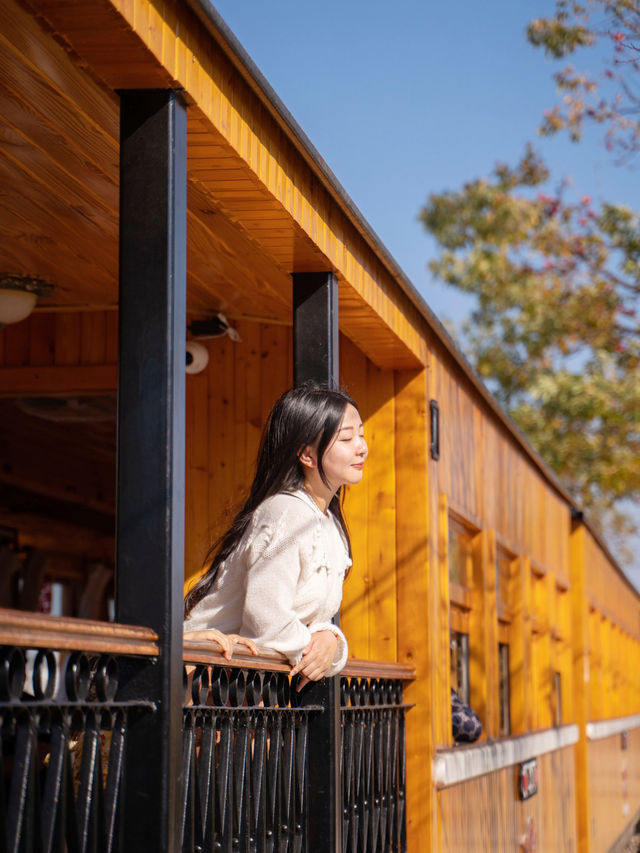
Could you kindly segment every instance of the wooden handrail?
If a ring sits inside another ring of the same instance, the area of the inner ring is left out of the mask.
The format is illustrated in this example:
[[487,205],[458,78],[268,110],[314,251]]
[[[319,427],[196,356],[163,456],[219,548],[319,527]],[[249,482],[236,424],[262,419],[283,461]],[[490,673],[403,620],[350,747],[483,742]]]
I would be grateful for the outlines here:
[[228,660],[217,650],[212,642],[184,640],[183,658],[185,662],[203,664],[227,666],[237,668],[248,668],[267,671],[288,673],[292,666],[284,656],[273,652],[261,652],[257,657],[247,652],[245,646],[235,645],[232,659]]
[[[147,627],[64,617],[0,608],[0,644],[60,650],[77,650],[147,656],[156,656],[160,653],[157,634]],[[261,652],[258,657],[247,652],[245,646],[235,645],[232,660],[228,660],[209,642],[185,640],[183,658],[186,662],[218,665],[267,671],[288,673],[291,667],[285,656],[272,652]],[[415,668],[407,664],[350,658],[341,674],[348,677],[356,677],[410,680],[415,679]]]
[[47,648],[57,650],[75,650],[147,656],[155,656],[159,654],[158,638],[156,633],[147,627],[64,617],[0,608],[0,644],[20,646],[31,648]]
[[386,662],[363,659],[350,658],[340,675],[354,677],[374,677],[395,680],[414,680],[416,675],[414,667],[410,665],[396,662]]
[[[276,653],[262,652],[257,656],[247,653],[245,647],[236,645],[230,661],[224,658],[220,652],[213,648],[211,643],[199,641],[184,641],[184,660],[193,663],[212,664],[288,673],[291,666],[285,657]],[[408,680],[415,680],[415,667],[403,663],[375,661],[363,659],[350,658],[340,674],[349,677],[360,677]]]

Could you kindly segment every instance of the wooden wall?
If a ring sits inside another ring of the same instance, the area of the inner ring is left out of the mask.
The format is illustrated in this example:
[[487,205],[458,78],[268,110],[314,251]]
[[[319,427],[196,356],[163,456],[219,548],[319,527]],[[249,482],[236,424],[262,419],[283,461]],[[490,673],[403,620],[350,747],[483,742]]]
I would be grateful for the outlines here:
[[[242,341],[236,344],[226,337],[206,342],[211,357],[205,372],[187,377],[187,445],[186,556],[185,575],[188,580],[199,573],[208,548],[223,531],[232,511],[240,505],[253,476],[262,427],[273,402],[291,383],[291,331],[288,327],[245,322],[236,324]],[[341,619],[354,657],[393,661],[398,658],[397,637],[395,466],[395,372],[376,368],[348,339],[341,337],[341,383],[359,405],[370,453],[362,484],[352,488],[345,500],[345,512],[352,539],[354,565],[345,585]]]
[[209,364],[202,373],[187,375],[186,492],[186,529],[185,576],[187,580],[200,573],[208,549],[222,533],[245,496],[253,476],[262,428],[272,404],[291,383],[291,329],[286,326],[239,322],[234,324],[241,337],[241,342],[233,342],[227,336],[204,342],[209,350]]
[[606,851],[611,846],[640,808],[640,727],[628,732],[627,749],[622,748],[622,735],[618,734],[603,739],[590,742],[588,746],[589,758],[589,776],[587,780],[591,810],[589,829],[590,851]]
[[[523,849],[572,853],[578,849],[575,816],[573,749],[567,748],[541,756],[538,760],[539,778],[538,793],[526,801],[520,801],[517,794],[516,767],[511,767],[444,789],[438,793],[438,809],[442,830],[440,850],[446,853],[486,850],[495,853],[508,853]],[[527,819],[532,819],[536,842],[534,846],[520,847],[528,829]]]
[[[40,383],[40,390],[55,392],[66,376],[66,390],[82,387],[82,380],[92,375],[91,366],[114,366],[117,362],[117,339],[118,313],[114,310],[38,312],[22,322],[9,325],[0,330],[0,367],[7,368],[0,377],[0,395],[7,396],[16,393],[22,395],[29,390],[27,384],[29,374],[26,369],[32,367],[51,368],[50,373],[41,373],[47,380]],[[112,370],[108,375],[113,378],[103,390],[115,391],[115,374]]]
[[430,464],[432,495],[445,494],[451,507],[471,522],[481,520],[483,528],[494,530],[512,550],[526,554],[543,571],[551,570],[559,581],[569,582],[569,552],[567,534],[570,522],[569,508],[564,499],[547,482],[507,431],[490,412],[445,352],[434,345],[429,356],[428,390],[429,397],[437,400],[440,410],[440,460]]
[[[452,517],[467,529],[474,543],[474,569],[464,606],[470,639],[470,673],[471,703],[482,717],[486,736],[495,737],[499,735],[498,670],[498,642],[509,644],[511,692],[511,732],[520,733],[549,727],[557,717],[556,704],[562,704],[562,722],[572,719],[571,613],[569,600],[570,576],[569,532],[571,525],[570,508],[462,375],[448,353],[435,345],[429,351],[427,396],[438,403],[440,420],[440,459],[430,459],[428,469],[430,517],[439,521],[430,525],[430,559],[431,599],[439,602],[430,622],[440,653],[430,671],[436,696],[449,696],[449,663],[450,594],[447,568],[448,528]],[[451,744],[450,711],[446,700],[433,704],[434,741],[437,746]],[[508,585],[509,608],[506,619],[500,622],[500,592],[496,581],[499,556],[510,563]],[[561,697],[555,695],[555,672],[562,673]]]

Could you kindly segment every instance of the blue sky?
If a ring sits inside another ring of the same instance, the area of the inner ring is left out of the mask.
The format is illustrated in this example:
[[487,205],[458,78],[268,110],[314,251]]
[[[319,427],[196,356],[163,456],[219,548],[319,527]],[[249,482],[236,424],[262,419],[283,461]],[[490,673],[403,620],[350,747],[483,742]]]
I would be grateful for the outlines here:
[[[554,184],[568,177],[572,194],[634,206],[638,176],[628,167],[615,166],[596,131],[577,146],[563,137],[543,139],[536,132],[544,109],[555,104],[553,72],[562,66],[527,44],[523,31],[530,18],[551,13],[556,5],[550,0],[461,0],[451,3],[422,0],[398,0],[393,4],[379,0],[324,0],[323,4],[295,0],[212,0],[217,9],[388,249],[438,316],[458,324],[471,307],[470,299],[433,281],[426,264],[435,254],[435,245],[416,218],[429,193],[458,188],[466,181],[490,173],[497,160],[515,165],[529,140],[540,150],[551,169]],[[632,577],[640,589],[640,562]]]
[[399,0],[394,5],[376,0],[326,0],[321,4],[287,0],[214,0],[215,6],[311,140],[352,199],[436,313],[456,319],[467,306],[462,296],[435,284],[425,267],[435,247],[416,218],[429,193],[459,187],[465,181],[489,173],[497,160],[515,164],[530,140],[542,151],[556,179],[571,178],[577,195],[633,205],[636,193],[628,168],[616,167],[594,133],[586,144],[576,145],[563,138],[542,139],[535,133],[544,109],[556,103],[552,71],[560,66],[526,43],[523,32],[532,15],[553,11],[551,0],[495,0],[451,3]]

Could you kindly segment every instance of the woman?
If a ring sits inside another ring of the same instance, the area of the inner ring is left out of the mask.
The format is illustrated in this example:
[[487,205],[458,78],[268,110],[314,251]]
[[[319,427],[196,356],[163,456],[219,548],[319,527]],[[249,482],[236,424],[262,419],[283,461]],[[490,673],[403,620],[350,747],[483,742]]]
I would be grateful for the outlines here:
[[330,620],[340,606],[343,579],[351,563],[350,542],[341,507],[341,487],[361,482],[367,451],[362,422],[354,402],[346,393],[307,383],[283,394],[272,409],[263,434],[256,473],[248,499],[213,552],[211,567],[185,598],[185,639],[218,639],[210,630],[247,637],[258,645],[283,653],[293,664],[290,675],[301,674],[299,688],[307,682],[338,673],[345,665],[348,649],[344,635]]

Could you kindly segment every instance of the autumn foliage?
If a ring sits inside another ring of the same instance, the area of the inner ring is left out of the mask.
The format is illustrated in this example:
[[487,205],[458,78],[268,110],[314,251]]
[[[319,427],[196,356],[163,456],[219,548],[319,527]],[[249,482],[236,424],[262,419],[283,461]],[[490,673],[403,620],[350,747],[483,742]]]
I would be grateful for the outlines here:
[[546,189],[550,174],[541,160],[530,147],[517,167],[498,165],[490,177],[466,183],[461,190],[431,196],[420,217],[442,248],[440,257],[430,265],[433,272],[448,284],[477,296],[477,306],[464,328],[464,344],[476,368],[515,421],[585,509],[593,509],[593,519],[603,518],[614,536],[623,529],[624,518],[616,511],[620,499],[640,497],[640,332],[638,316],[640,305],[640,218],[629,209],[613,205],[594,206],[587,196],[572,204],[564,198],[564,189],[552,193]]

